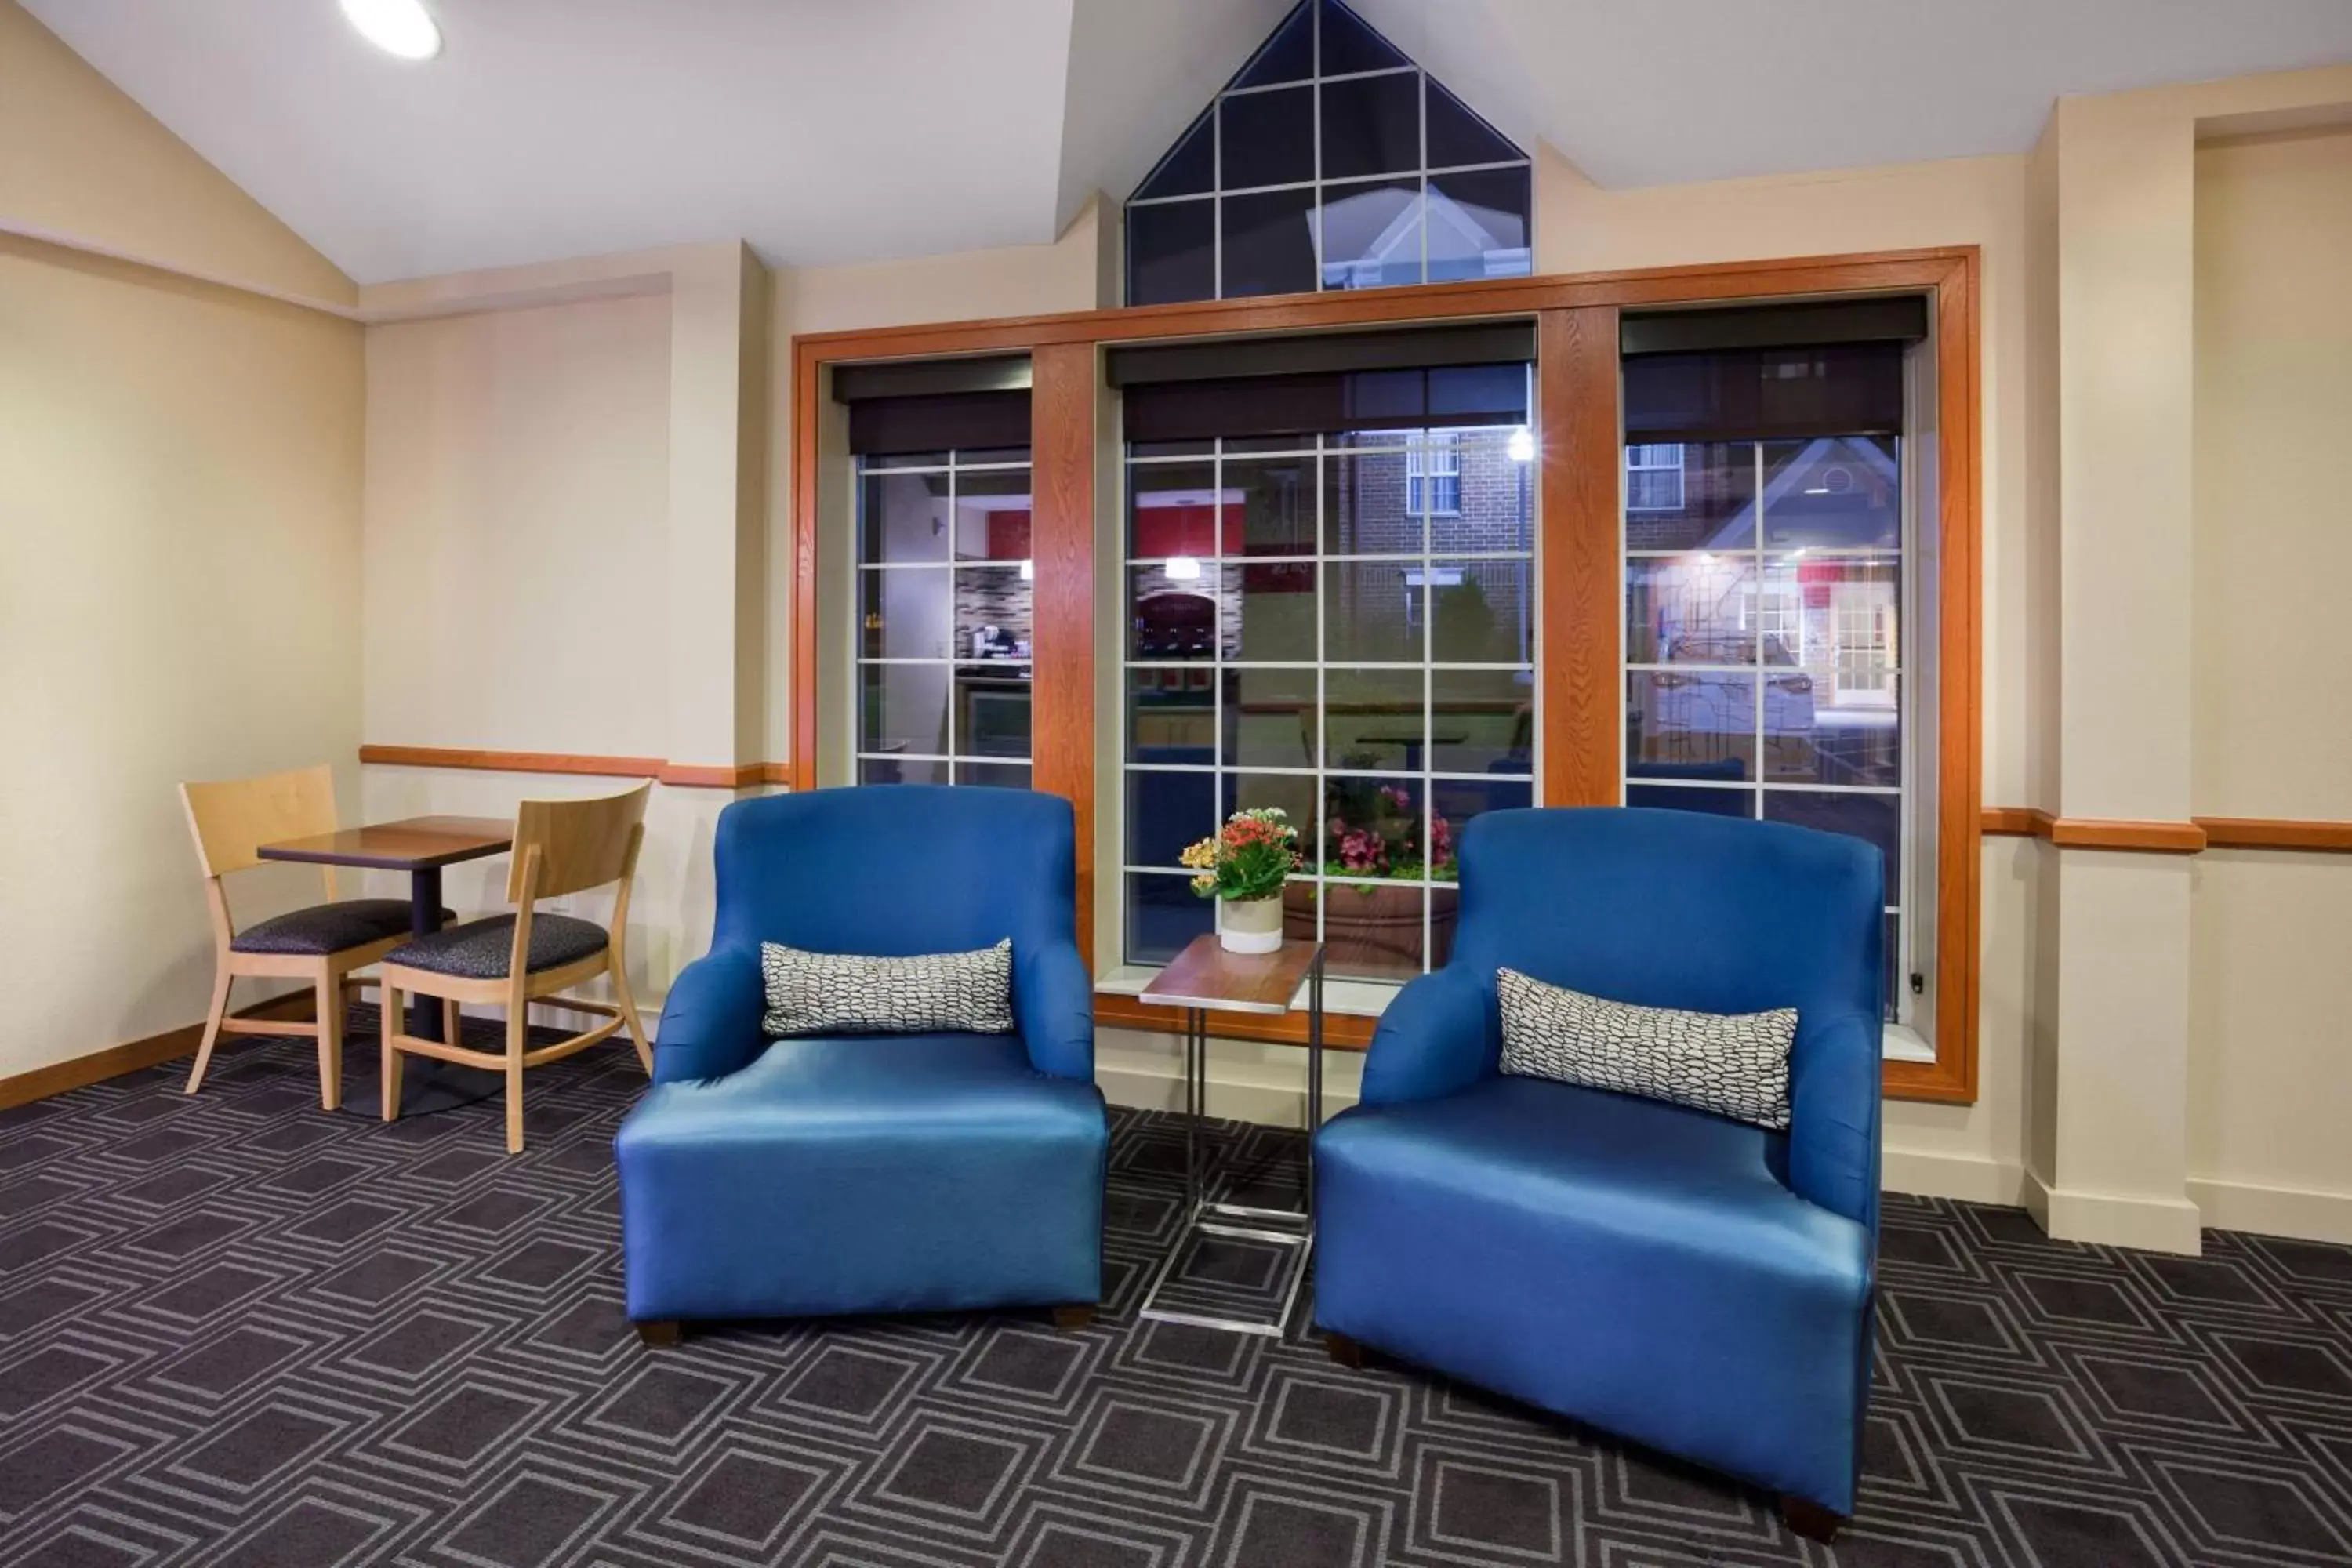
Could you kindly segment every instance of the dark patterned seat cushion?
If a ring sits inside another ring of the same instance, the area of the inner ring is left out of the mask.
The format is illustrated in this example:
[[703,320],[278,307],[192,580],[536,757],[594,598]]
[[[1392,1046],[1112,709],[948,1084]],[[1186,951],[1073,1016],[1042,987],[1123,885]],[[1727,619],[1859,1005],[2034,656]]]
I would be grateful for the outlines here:
[[1789,1063],[1799,1015],[1792,1007],[1737,1016],[1622,1004],[1544,983],[1506,966],[1496,973],[1502,1038],[1501,1072],[1658,1100],[1780,1131],[1790,1126]]
[[[410,928],[410,905],[404,900],[369,899],[332,902],[295,910],[257,922],[236,934],[230,944],[233,952],[260,954],[318,955],[338,952],[407,933]],[[443,921],[454,919],[453,911],[443,910]]]
[[[508,914],[469,921],[402,945],[387,954],[384,962],[465,979],[498,979],[509,975],[516,916]],[[536,973],[567,964],[604,951],[610,944],[606,930],[588,921],[541,911],[533,917],[527,963],[529,972]]]

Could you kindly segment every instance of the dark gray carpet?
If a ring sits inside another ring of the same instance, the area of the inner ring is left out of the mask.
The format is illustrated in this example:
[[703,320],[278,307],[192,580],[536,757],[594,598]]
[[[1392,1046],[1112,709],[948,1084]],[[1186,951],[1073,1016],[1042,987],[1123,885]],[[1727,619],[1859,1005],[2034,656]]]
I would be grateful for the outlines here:
[[[1108,1319],[1076,1334],[1028,1317],[744,1326],[648,1352],[622,1321],[611,1134],[643,1079],[618,1047],[530,1075],[526,1154],[504,1156],[497,1101],[390,1126],[319,1111],[307,1046],[268,1043],[229,1049],[200,1097],[179,1096],[177,1071],[132,1076],[0,1115],[0,1562],[20,1568],[375,1563],[610,1568],[753,1563],[892,1568],[1318,1568],[1346,1564],[2246,1564],[2352,1562],[2352,1249],[2214,1234],[2201,1261],[2050,1243],[2017,1211],[1895,1198],[1886,1211],[1879,1384],[1862,1514],[1833,1552],[1789,1537],[1761,1497],[1439,1380],[1398,1369],[1342,1372],[1305,1335],[1280,1342],[1137,1322],[1131,1311],[1174,1226],[1178,1130],[1168,1117],[1117,1115]],[[1204,1252],[1193,1259],[1203,1291],[1247,1294],[1258,1260]],[[1295,1139],[1227,1127],[1255,1153],[1286,1153]]]

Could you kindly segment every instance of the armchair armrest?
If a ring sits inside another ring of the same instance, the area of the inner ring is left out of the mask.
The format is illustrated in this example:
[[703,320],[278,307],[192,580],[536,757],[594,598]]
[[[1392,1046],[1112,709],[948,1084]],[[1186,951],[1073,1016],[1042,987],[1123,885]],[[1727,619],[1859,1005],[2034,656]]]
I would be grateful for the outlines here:
[[1091,1082],[1094,1077],[1093,987],[1091,976],[1074,942],[1063,941],[1023,950],[1017,942],[1013,983],[1014,1016],[1034,1069],[1047,1075]]
[[654,1082],[723,1078],[753,1061],[765,1045],[760,1027],[765,1006],[765,988],[757,953],[745,948],[718,948],[688,964],[672,984],[656,1031],[653,1076]]
[[1439,1098],[1468,1087],[1488,1074],[1496,1057],[1499,1037],[1491,986],[1467,967],[1447,967],[1408,982],[1388,1006],[1372,1040],[1364,1069],[1360,1100],[1369,1105]]
[[1789,1182],[1799,1196],[1875,1231],[1879,1198],[1883,1030],[1875,1018],[1846,1013],[1814,1021],[1801,1018],[1791,1058]]

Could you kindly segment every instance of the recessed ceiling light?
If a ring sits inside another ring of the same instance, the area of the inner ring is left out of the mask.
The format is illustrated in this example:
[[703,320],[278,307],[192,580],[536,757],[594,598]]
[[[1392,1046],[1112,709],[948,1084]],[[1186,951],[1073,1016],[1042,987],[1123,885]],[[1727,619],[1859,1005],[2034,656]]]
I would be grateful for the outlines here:
[[340,0],[342,12],[354,27],[373,44],[403,59],[424,60],[436,57],[443,47],[440,30],[420,0]]

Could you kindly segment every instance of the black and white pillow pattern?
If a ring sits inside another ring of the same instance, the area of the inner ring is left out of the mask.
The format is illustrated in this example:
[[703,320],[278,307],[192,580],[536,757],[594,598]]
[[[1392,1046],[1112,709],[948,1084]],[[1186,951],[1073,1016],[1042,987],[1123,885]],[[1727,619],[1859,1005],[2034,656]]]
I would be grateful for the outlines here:
[[1792,1007],[1746,1015],[1718,1015],[1617,1003],[1544,983],[1507,967],[1497,971],[1504,1072],[1660,1100],[1777,1131],[1790,1127],[1789,1062],[1798,1016]]
[[1009,1034],[1014,1026],[1011,1000],[1012,943],[1008,938],[987,949],[898,958],[816,953],[769,942],[761,946],[767,1005],[761,1027],[768,1037],[944,1031]]

